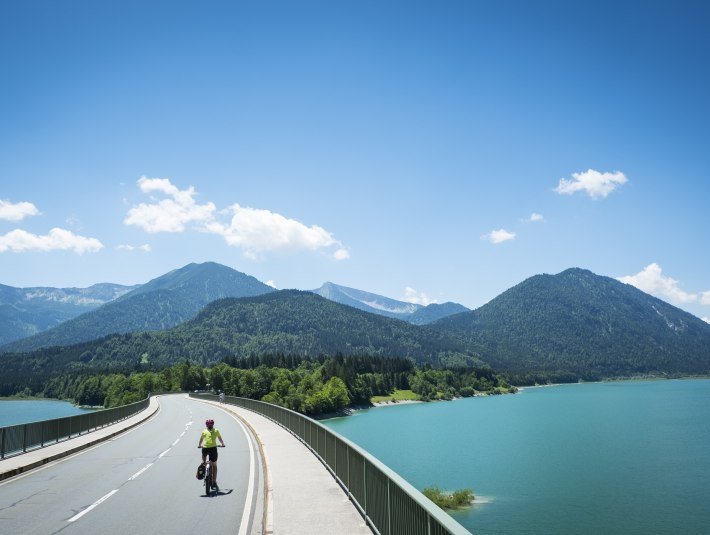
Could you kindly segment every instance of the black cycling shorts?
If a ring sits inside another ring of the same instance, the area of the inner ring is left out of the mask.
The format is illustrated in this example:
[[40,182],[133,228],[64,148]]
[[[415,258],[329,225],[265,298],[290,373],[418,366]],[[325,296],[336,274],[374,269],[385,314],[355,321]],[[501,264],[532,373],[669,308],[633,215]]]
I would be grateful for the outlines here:
[[215,447],[207,448],[202,448],[202,452],[203,456],[204,457],[208,456],[210,461],[212,462],[216,462],[218,458],[218,453],[216,445]]

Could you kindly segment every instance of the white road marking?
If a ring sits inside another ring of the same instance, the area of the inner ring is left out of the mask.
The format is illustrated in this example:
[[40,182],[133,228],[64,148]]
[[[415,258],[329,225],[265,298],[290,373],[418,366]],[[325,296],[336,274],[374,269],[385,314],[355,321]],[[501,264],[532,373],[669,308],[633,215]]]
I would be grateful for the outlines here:
[[169,452],[171,448],[168,448],[168,449],[162,452],[158,457],[159,458],[161,458]]
[[153,465],[155,463],[150,463],[144,467],[128,479],[128,481],[130,481],[134,480],[138,477]]
[[[145,425],[153,418],[157,416],[161,412],[162,408],[158,400],[158,410],[144,421],[127,430],[123,431],[119,434],[95,445],[81,450],[68,456],[56,460],[39,467],[0,482],[0,486],[6,485],[18,480],[34,475],[39,472],[63,462],[65,462],[115,441],[123,437]],[[79,437],[73,437],[71,440]]]
[[79,513],[73,517],[68,520],[68,522],[74,522],[106,500],[119,491],[115,489],[110,492]]
[[242,429],[249,445],[249,455],[250,459],[249,464],[249,475],[247,493],[245,504],[239,530],[238,535],[246,535],[248,527],[249,519],[252,507],[252,503],[254,499],[254,493],[253,491],[255,475],[254,464],[254,446],[252,442],[251,437],[246,428],[239,418],[233,415],[230,415],[235,419]]
[[177,439],[172,443],[171,447],[173,447],[179,442],[180,438]]

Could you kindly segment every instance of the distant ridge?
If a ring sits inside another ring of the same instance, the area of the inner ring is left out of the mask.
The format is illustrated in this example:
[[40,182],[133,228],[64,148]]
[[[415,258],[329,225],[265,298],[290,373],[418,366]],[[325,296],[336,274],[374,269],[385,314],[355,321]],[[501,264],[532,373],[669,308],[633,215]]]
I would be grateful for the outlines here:
[[216,263],[209,262],[201,264],[190,264],[154,279],[113,301],[44,332],[1,347],[2,352],[26,352],[50,346],[65,346],[96,339],[110,334],[167,329],[190,319],[206,304],[217,299],[228,297],[247,297],[271,292],[275,290],[253,277]]
[[429,324],[443,318],[457,314],[471,311],[468,308],[460,304],[452,302],[448,302],[440,304],[433,303],[419,309],[406,320],[416,325],[422,325]]
[[137,287],[106,283],[99,283],[86,288],[65,288],[39,287],[17,288],[0,284],[0,346],[7,343],[44,331],[118,298]]
[[418,325],[423,325],[449,315],[470,310],[463,306],[455,303],[433,304],[427,306],[396,300],[372,293],[335,284],[331,282],[327,282],[313,292],[327,299],[359,309],[367,312],[405,321]]

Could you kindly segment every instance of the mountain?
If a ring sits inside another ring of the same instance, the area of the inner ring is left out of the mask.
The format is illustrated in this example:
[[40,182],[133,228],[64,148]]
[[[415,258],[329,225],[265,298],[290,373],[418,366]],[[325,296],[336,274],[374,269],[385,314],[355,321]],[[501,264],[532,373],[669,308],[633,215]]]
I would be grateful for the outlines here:
[[485,366],[457,335],[384,317],[333,302],[312,293],[295,290],[281,290],[253,297],[220,299],[207,305],[192,319],[168,330],[114,335],[68,347],[49,347],[29,353],[6,354],[1,357],[4,364],[0,369],[0,386],[7,384],[16,377],[32,377],[35,382],[48,377],[53,373],[82,370],[119,370],[144,365],[162,366],[187,360],[204,364],[216,363],[226,356],[260,355],[281,353],[316,356],[320,354],[406,356],[418,362],[435,364]]
[[318,289],[312,292],[327,299],[359,309],[368,312],[392,318],[405,320],[423,306],[417,304],[399,301],[371,293],[335,284],[330,282],[327,282]]
[[[359,310],[312,293],[293,290],[275,291],[252,278],[216,264],[190,265],[151,282],[152,290],[122,297],[59,327],[76,326],[75,336],[96,327],[96,318],[101,318],[104,327],[138,330],[157,329],[189,317],[193,318],[167,330],[113,335],[67,347],[44,348],[30,353],[3,354],[0,383],[18,377],[46,377],[55,371],[138,369],[188,360],[210,365],[224,357],[283,353],[305,355],[362,354],[409,357],[423,364],[488,366],[508,373],[517,384],[540,380],[586,380],[645,374],[689,375],[710,373],[710,325],[675,307],[616,280],[576,268],[554,275],[536,275],[518,284],[476,310],[461,312],[422,326]],[[200,306],[216,297],[205,280],[223,280],[226,273],[243,292],[248,281],[262,295],[214,300],[197,313]],[[384,307],[388,302],[370,300]],[[87,321],[86,328],[76,321]],[[201,294],[202,304],[195,304]]]
[[136,286],[125,286],[116,284],[103,283],[84,288],[63,288],[41,287],[19,288],[4,285],[0,285],[0,346],[7,343],[44,331],[118,298],[136,288]]
[[456,303],[434,304],[426,306],[396,300],[375,294],[335,284],[327,281],[318,289],[312,292],[332,301],[343,304],[368,312],[409,322],[418,325],[424,325],[448,315],[470,310]]
[[433,303],[419,309],[409,316],[407,320],[409,322],[416,325],[423,325],[432,323],[440,319],[456,314],[469,311],[468,307],[452,302],[448,302],[440,304]]
[[190,264],[154,279],[113,301],[44,332],[4,346],[0,349],[4,352],[26,352],[49,346],[65,346],[95,339],[114,333],[125,333],[141,331],[167,329],[190,319],[207,303],[221,298],[252,296],[275,291],[270,287],[254,278],[219,264],[209,262],[201,264]]
[[480,308],[437,321],[432,326],[447,333],[464,337],[494,369],[528,373],[565,373],[579,377],[592,379],[639,374],[706,374],[710,372],[710,325],[696,317],[635,288],[611,278],[596,275],[586,270],[573,268],[556,275],[536,275],[511,288]]

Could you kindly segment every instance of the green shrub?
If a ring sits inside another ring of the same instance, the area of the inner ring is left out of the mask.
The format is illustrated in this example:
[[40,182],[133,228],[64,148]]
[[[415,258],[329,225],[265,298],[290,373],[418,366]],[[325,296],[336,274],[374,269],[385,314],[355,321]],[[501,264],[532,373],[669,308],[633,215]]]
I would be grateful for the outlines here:
[[434,503],[443,509],[454,509],[470,505],[475,499],[472,489],[467,488],[457,490],[452,493],[444,492],[439,487],[433,486],[435,487],[428,487],[423,490],[423,494]]

